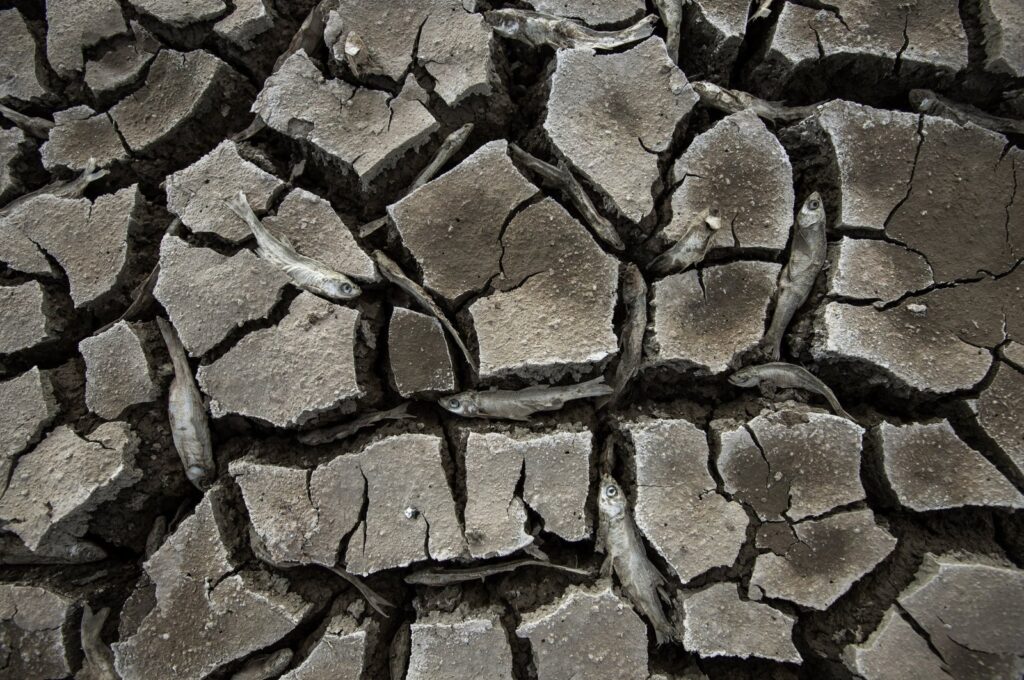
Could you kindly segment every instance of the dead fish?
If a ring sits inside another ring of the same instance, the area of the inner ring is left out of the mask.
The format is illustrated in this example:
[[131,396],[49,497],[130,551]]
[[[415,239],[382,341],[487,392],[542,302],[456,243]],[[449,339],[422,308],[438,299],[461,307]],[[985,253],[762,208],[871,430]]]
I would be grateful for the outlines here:
[[681,38],[682,12],[683,5],[690,0],[654,0],[655,5],[666,28],[666,46],[670,57],[674,62],[678,62]]
[[818,378],[802,367],[783,362],[775,362],[741,368],[732,374],[728,379],[730,383],[739,387],[748,388],[758,386],[771,389],[801,389],[815,393],[826,399],[836,414],[855,422],[853,417],[843,409],[833,391]]
[[381,70],[380,65],[373,58],[369,49],[360,35],[353,31],[349,31],[345,37],[344,50],[345,60],[353,74],[358,78],[363,78],[369,75],[380,74]]
[[0,105],[0,115],[7,119],[34,137],[44,140],[48,139],[50,131],[56,124],[52,121],[26,115],[1,104]]
[[320,445],[348,438],[360,430],[384,420],[395,420],[413,418],[414,416],[408,412],[409,403],[407,402],[387,411],[378,411],[365,414],[348,422],[300,433],[297,438],[300,443],[313,446]]
[[15,199],[0,209],[0,217],[5,217],[19,206],[39,196],[46,195],[51,195],[61,198],[80,198],[90,184],[106,176],[109,172],[104,169],[96,170],[96,158],[90,158],[81,174],[71,180],[54,182]]
[[715,237],[722,227],[722,222],[716,208],[702,210],[689,224],[684,233],[676,243],[652,261],[649,268],[652,273],[661,276],[685,271],[703,261],[710,249]]
[[262,258],[275,265],[289,275],[298,287],[329,300],[342,301],[354,299],[361,294],[361,289],[347,276],[331,269],[318,261],[300,254],[295,249],[286,239],[276,237],[268,231],[253,211],[244,192],[239,192],[236,197],[226,202],[234,213],[244,220],[256,238],[258,246],[256,252]]
[[424,288],[407,277],[399,266],[384,253],[377,249],[372,255],[382,276],[406,292],[441,323],[450,335],[474,374],[478,372],[477,364],[457,331],[441,309]]
[[389,615],[385,610],[387,608],[394,608],[394,605],[385,599],[364,583],[362,579],[355,575],[339,567],[325,567],[330,571],[340,577],[354,587],[364,598],[370,606],[382,616],[388,619]]
[[629,383],[636,375],[639,370],[642,357],[643,341],[648,319],[647,302],[647,286],[638,267],[631,263],[626,263],[623,276],[622,295],[626,312],[620,343],[620,355],[611,382],[613,392],[608,398],[598,401],[599,407],[615,404]]
[[444,165],[462,148],[474,129],[474,123],[467,123],[448,135],[439,147],[437,152],[431,161],[417,177],[406,192],[406,194],[411,193],[431,180]]
[[389,668],[391,680],[403,680],[408,667],[411,650],[411,627],[409,623],[405,621],[398,629],[389,646]]
[[501,9],[484,12],[486,20],[500,36],[526,43],[535,47],[549,46],[556,49],[590,48],[596,50],[611,50],[644,40],[653,34],[657,18],[650,14],[628,28],[612,31],[599,31],[569,19],[538,12],[516,9]]
[[457,569],[446,569],[428,568],[411,573],[405,576],[404,581],[408,584],[435,587],[443,587],[451,584],[484,579],[497,574],[511,572],[523,567],[542,567],[582,576],[591,576],[591,572],[587,570],[569,567],[534,558],[524,558],[504,562]]
[[609,474],[602,474],[598,508],[607,555],[602,568],[602,575],[609,576],[614,572],[630,600],[651,623],[655,630],[657,644],[661,645],[679,636],[662,609],[662,599],[668,600],[666,593],[668,581],[649,560],[637,527],[630,513],[625,495],[617,482]]
[[282,649],[271,653],[257,655],[246,662],[242,669],[232,675],[230,680],[268,680],[279,677],[290,664],[294,653],[289,649]]
[[580,212],[598,238],[607,245],[618,251],[625,250],[625,245],[609,220],[600,214],[580,183],[562,160],[556,166],[541,160],[526,152],[516,145],[509,143],[509,150],[511,157],[539,175],[544,180],[564,193]]
[[163,317],[157,317],[157,322],[173,364],[174,376],[169,387],[168,412],[173,442],[185,469],[186,476],[201,491],[211,479],[216,469],[206,409],[201,394],[198,389],[184,348],[174,328]]
[[801,120],[813,114],[817,107],[813,105],[792,107],[776,102],[764,100],[742,91],[725,88],[708,81],[695,81],[690,84],[700,97],[701,105],[731,114],[746,110],[750,110],[762,119],[774,122],[793,122]]
[[969,123],[1003,134],[1024,135],[1024,121],[992,115],[976,107],[967,104],[956,102],[929,90],[921,89],[914,89],[909,92],[909,100],[912,106],[920,113],[942,117],[962,125]]
[[109,608],[104,608],[94,613],[90,605],[84,604],[80,630],[80,640],[84,658],[81,670],[75,676],[76,680],[121,680],[114,667],[114,658],[110,646],[104,643],[101,638],[102,630],[110,612]]
[[824,264],[826,256],[826,216],[820,195],[816,191],[807,198],[797,216],[789,259],[780,276],[777,300],[769,328],[762,341],[762,346],[771,361],[778,361],[781,354],[781,346],[784,334],[796,311],[806,302],[814,283]]
[[610,395],[614,389],[605,383],[603,376],[580,384],[561,386],[538,385],[519,390],[510,390],[466,391],[455,395],[443,397],[438,400],[441,406],[452,413],[465,417],[484,418],[499,418],[525,421],[536,412],[558,410],[568,401]]
[[770,10],[773,0],[762,0],[754,14],[750,17],[749,21],[766,18],[770,15]]

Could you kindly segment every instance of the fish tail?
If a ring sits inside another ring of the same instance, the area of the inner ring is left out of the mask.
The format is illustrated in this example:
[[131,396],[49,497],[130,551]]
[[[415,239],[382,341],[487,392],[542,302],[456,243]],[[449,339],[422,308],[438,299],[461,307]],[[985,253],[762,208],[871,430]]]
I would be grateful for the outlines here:
[[97,169],[97,160],[91,156],[87,162],[80,179],[84,186],[87,186],[91,183],[100,179],[108,174],[108,170],[104,169]]
[[240,190],[235,196],[225,201],[228,207],[240,218],[244,221],[255,237],[260,248],[264,250],[271,241],[272,237],[269,232],[264,226],[253,210],[244,192]]
[[175,373],[179,375],[187,374],[191,376],[191,368],[188,363],[186,351],[174,328],[162,317],[157,316],[156,320],[174,367]]
[[607,396],[611,394],[615,391],[611,386],[606,384],[604,376],[600,376],[592,380],[577,385],[573,387],[573,398],[577,398],[582,399],[586,398]]
[[632,42],[645,39],[654,33],[655,27],[659,20],[656,15],[651,14],[643,18],[634,24],[624,29],[619,32],[619,38],[626,42]]
[[414,417],[409,411],[410,402],[407,401],[381,414],[384,419],[404,419]]
[[834,393],[826,392],[825,396],[836,415],[847,419],[851,421],[856,422],[852,415],[845,410],[840,403]]

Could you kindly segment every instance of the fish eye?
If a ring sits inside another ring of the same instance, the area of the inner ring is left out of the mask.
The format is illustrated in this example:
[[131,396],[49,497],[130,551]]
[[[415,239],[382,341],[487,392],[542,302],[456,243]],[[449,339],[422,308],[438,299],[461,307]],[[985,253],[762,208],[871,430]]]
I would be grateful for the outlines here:
[[461,402],[458,399],[454,398],[450,398],[448,404],[451,409],[457,409],[461,406]]
[[605,490],[605,494],[610,498],[614,498],[619,493],[616,487],[612,485],[608,485]]
[[341,286],[341,290],[346,293],[350,293],[353,292],[353,286],[349,283],[343,283]]
[[816,200],[811,200],[808,204],[809,208],[812,210],[818,210],[820,207],[820,201]]
[[206,471],[203,467],[196,465],[192,465],[187,470],[187,476],[191,479],[199,479],[206,475]]

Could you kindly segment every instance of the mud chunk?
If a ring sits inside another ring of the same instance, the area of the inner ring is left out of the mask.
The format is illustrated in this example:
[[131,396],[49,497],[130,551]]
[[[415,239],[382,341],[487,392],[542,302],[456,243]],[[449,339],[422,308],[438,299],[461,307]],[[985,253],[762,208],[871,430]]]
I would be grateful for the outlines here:
[[413,623],[411,627],[411,653],[406,680],[446,680],[450,678],[485,678],[496,680],[512,680],[512,652],[503,626],[497,618],[482,618],[467,614],[456,617],[430,617],[426,621]]
[[1020,417],[1018,405],[1024,402],[1024,375],[1010,363],[1000,362],[997,366],[993,380],[977,400],[977,421],[987,433],[1011,459],[1018,470],[1024,473],[1024,422]]
[[618,294],[618,262],[600,248],[585,228],[552,199],[547,199],[520,212],[507,226],[499,248],[501,275],[493,281],[495,292],[474,302],[470,307],[480,350],[480,376],[485,377],[511,374],[529,378],[556,379],[567,372],[580,371],[602,364],[619,350],[613,320]]
[[982,563],[969,556],[958,557],[927,554],[914,582],[898,597],[899,603],[929,637],[933,645],[942,656],[952,677],[979,680],[986,678],[1008,679],[1019,677],[1024,667],[1024,570]]
[[390,320],[388,330],[388,353],[394,386],[401,396],[407,397],[424,392],[450,392],[456,389],[452,358],[444,331],[436,318],[404,308],[395,308]]
[[255,48],[257,39],[273,27],[274,21],[266,0],[235,0],[233,12],[222,19],[214,25],[214,32],[220,37],[247,51]]
[[240,156],[234,141],[226,140],[208,154],[191,165],[169,176],[166,185],[168,209],[179,217],[190,230],[201,233],[209,232],[233,242],[239,242],[251,237],[251,232],[242,219],[227,207],[225,201],[236,196],[240,190],[244,192],[253,210],[257,212],[266,211],[275,194],[285,186],[283,182]]
[[684,584],[712,568],[732,565],[745,541],[748,518],[740,504],[726,499],[716,492],[716,484],[707,467],[709,454],[705,433],[686,420],[651,420],[626,424],[625,429],[633,441],[636,476],[636,497],[634,513],[639,528]]
[[436,81],[434,91],[451,107],[457,106],[468,97],[475,95],[490,96],[501,84],[492,56],[496,48],[496,39],[490,26],[484,19],[483,15],[467,13],[460,4],[453,2],[446,7],[434,10],[423,24],[418,44],[418,61]]
[[31,348],[55,337],[55,315],[48,302],[43,288],[38,282],[30,281],[16,286],[0,286],[0,354],[7,354]]
[[901,505],[917,511],[925,511],[969,506],[1024,507],[1024,496],[990,463],[978,452],[961,441],[947,420],[927,424],[915,423],[902,426],[883,423],[877,428],[881,440],[885,474]]
[[221,342],[232,330],[248,321],[265,317],[280,298],[288,278],[282,271],[245,250],[229,258],[209,249],[193,247],[173,235],[166,235],[161,243],[159,276],[154,292],[156,298],[166,309],[185,346],[192,356],[200,356]]
[[791,526],[797,539],[782,555],[770,553],[757,556],[751,580],[751,588],[758,587],[767,597],[783,599],[814,610],[825,610],[891,553],[896,545],[896,539],[875,523],[874,516],[870,510],[857,510],[804,521]]
[[1011,0],[981,0],[980,5],[981,23],[984,39],[987,69],[997,73],[1004,73],[1016,78],[1024,77],[1024,15],[1019,4]]
[[368,632],[364,627],[357,628],[347,616],[339,615],[331,619],[326,628],[307,656],[296,668],[281,676],[281,680],[361,680],[363,673],[368,642]]
[[[744,0],[696,0],[691,4],[695,11],[691,18],[690,30],[684,29],[685,36],[683,54],[684,64],[688,57],[687,53],[696,54],[708,70],[704,72],[706,77],[714,74],[726,82],[739,52],[740,46],[746,34],[750,4]],[[684,17],[684,27],[688,20]]]
[[198,375],[199,385],[211,397],[210,410],[214,418],[232,413],[260,419],[279,427],[291,427],[365,393],[357,382],[355,362],[356,331],[360,314],[357,310],[332,304],[308,293],[302,293],[292,302],[288,315],[275,326],[250,333],[219,359],[200,368]]
[[[341,0],[337,8],[337,14],[342,20],[342,30],[334,38],[333,45],[336,50],[338,45],[344,47],[350,33],[355,33],[364,43],[377,73],[399,83],[412,63],[418,36],[422,27],[432,11],[446,9],[457,3],[450,0],[409,0],[400,4],[368,5],[360,0]],[[332,41],[328,39],[328,47],[332,49]]]
[[534,538],[525,531],[527,515],[523,500],[515,494],[523,473],[523,455],[511,455],[514,443],[505,435],[494,433],[483,434],[469,433],[465,454],[466,485],[465,532],[470,554],[478,559],[507,555],[531,543]]
[[0,129],[0,202],[6,202],[7,198],[14,195],[20,187],[20,183],[15,174],[16,165],[23,160],[30,145],[26,136],[19,128],[14,127],[6,129]]
[[293,189],[285,198],[277,209],[276,215],[262,220],[275,236],[287,238],[299,253],[316,259],[336,271],[364,281],[378,281],[379,276],[371,258],[360,248],[350,229],[327,201],[303,189]]
[[866,497],[860,478],[862,428],[846,419],[829,414],[786,409],[754,418],[748,423],[731,430],[718,429],[720,451],[717,463],[726,491],[753,508],[760,518],[765,521],[784,519],[796,521],[820,515],[834,508],[862,500]]
[[0,101],[16,100],[29,101],[39,99],[48,93],[40,76],[42,72],[36,61],[36,43],[24,19],[18,11],[14,8],[0,11]]
[[152,401],[160,395],[160,389],[154,381],[153,374],[137,326],[121,320],[103,333],[81,340],[79,348],[86,365],[86,403],[90,411],[105,419],[112,420],[120,416],[125,409],[132,405]]
[[544,128],[555,147],[575,168],[608,195],[608,205],[633,222],[641,222],[654,211],[653,193],[662,183],[658,167],[659,154],[667,151],[676,132],[680,128],[698,99],[683,73],[672,62],[661,39],[654,37],[625,52],[612,54],[596,54],[588,50],[560,50],[557,54]]
[[44,167],[51,171],[57,168],[66,168],[79,173],[86,168],[90,160],[94,158],[96,167],[107,167],[114,163],[128,161],[128,154],[108,113],[96,113],[87,106],[79,106],[54,114],[56,126],[50,131],[48,141],[41,146],[40,153]]
[[531,0],[531,4],[536,11],[544,13],[573,19],[595,27],[613,24],[631,23],[641,18],[646,9],[645,4],[642,0]]
[[128,32],[128,27],[122,15],[120,4],[115,0],[46,0],[46,15],[47,31],[46,36],[47,58],[52,68],[62,77],[70,77],[84,69],[83,51],[104,40]]
[[[269,127],[283,134],[308,143],[345,168],[354,172],[365,187],[407,151],[424,144],[439,127],[438,123],[421,103],[405,96],[392,97],[386,91],[355,87],[341,80],[327,80],[303,50],[287,59],[280,69],[266,81],[252,108]],[[380,5],[369,6],[376,16],[380,13]]]
[[201,680],[223,665],[274,643],[292,631],[313,608],[299,596],[288,592],[289,583],[281,577],[249,570],[239,571],[231,561],[232,546],[224,544],[224,537],[232,534],[223,510],[224,490],[218,487],[208,492],[190,516],[185,519],[144,564],[145,572],[155,585],[155,603],[136,630],[113,645],[116,670],[124,680],[140,680],[157,677],[173,666],[177,677],[187,680]]
[[130,0],[131,5],[141,12],[149,15],[164,23],[174,27],[185,27],[191,24],[212,20],[221,15],[228,8],[222,0]]
[[713,374],[722,374],[734,363],[738,355],[755,347],[763,336],[768,309],[781,267],[776,264],[757,262],[737,262],[668,276],[653,285],[653,335],[649,338],[651,362],[658,365],[679,366]]
[[443,561],[453,559],[464,552],[464,543],[455,510],[454,500],[442,466],[440,438],[432,435],[408,434],[388,437],[366,447],[360,454],[359,463],[366,485],[368,509],[365,518],[352,535],[346,555],[346,569],[364,575],[385,569],[405,566],[413,562],[428,559]]
[[74,601],[46,588],[3,583],[0,587],[0,647],[3,651],[3,677],[22,680],[57,680],[71,675],[74,662],[74,652],[66,647],[66,631],[70,630],[76,606]]
[[482,290],[500,271],[502,228],[515,208],[539,191],[522,175],[508,157],[506,141],[500,140],[484,145],[452,170],[426,184],[387,209],[403,241],[422,269],[424,286],[453,302],[458,302],[470,293]]
[[590,460],[592,455],[593,437],[591,431],[569,429],[550,433],[518,437],[514,447],[522,453],[524,461],[523,500],[543,519],[545,531],[558,535],[568,541],[580,541],[590,537],[592,530],[592,520],[586,508],[589,491]]
[[648,680],[647,628],[645,624],[627,603],[614,594],[608,584],[590,590],[571,585],[560,599],[531,613],[524,614],[515,635],[530,640],[538,680],[567,680],[584,677],[595,680]]
[[0,382],[0,403],[4,404],[6,416],[0,422],[0,484],[5,486],[16,456],[23,451],[41,435],[44,429],[57,415],[58,408],[50,378],[35,367],[15,378]]
[[[166,143],[171,144],[199,126],[209,130],[215,128],[231,116],[233,103],[248,86],[241,75],[217,57],[203,50],[197,50],[184,53],[163,48],[153,61],[144,86],[111,108],[110,114],[129,149],[133,152],[153,152]],[[169,5],[183,6],[175,0]]]
[[890,302],[907,293],[924,289],[934,283],[929,264],[920,254],[903,247],[881,240],[844,237],[831,247],[830,262],[827,274],[828,294],[856,300]]
[[889,678],[900,678],[904,680],[952,680],[943,667],[942,660],[932,652],[926,640],[919,635],[895,607],[889,607],[876,630],[863,643],[848,646],[844,651],[843,658],[849,670],[865,680],[885,680]]
[[792,641],[792,630],[796,619],[765,604],[739,599],[738,586],[731,583],[719,583],[686,598],[684,602],[685,620],[684,647],[704,658],[721,657],[736,657],[744,659],[754,657],[799,664],[803,661]]
[[31,550],[35,550],[45,543],[50,545],[72,543],[86,533],[91,515],[101,504],[114,499],[120,491],[131,486],[141,479],[142,473],[134,461],[140,441],[126,422],[103,423],[84,439],[66,425],[57,428],[32,450],[18,459],[6,492],[0,500],[0,519],[6,522],[5,528],[17,534]]
[[753,111],[744,111],[724,118],[708,131],[696,137],[673,167],[675,182],[681,182],[672,197],[672,220],[663,232],[664,237],[674,241],[682,236],[695,215],[707,208],[718,208],[723,226],[714,239],[712,247],[742,246],[781,251],[786,245],[793,220],[795,198],[793,184],[793,172],[786,150]]
[[85,68],[85,82],[90,91],[96,96],[107,96],[138,81],[144,68],[151,62],[159,48],[158,43],[134,21],[131,26],[138,39],[122,43],[96,59],[87,62]]

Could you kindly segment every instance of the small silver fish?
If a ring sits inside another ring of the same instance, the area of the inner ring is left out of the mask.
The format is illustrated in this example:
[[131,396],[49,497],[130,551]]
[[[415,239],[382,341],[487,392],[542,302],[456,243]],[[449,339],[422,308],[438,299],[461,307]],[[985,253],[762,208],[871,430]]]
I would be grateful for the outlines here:
[[104,608],[94,613],[90,605],[84,604],[80,630],[80,640],[84,658],[81,670],[75,676],[76,680],[120,680],[120,676],[115,672],[113,653],[110,646],[104,643],[101,638],[102,630],[110,612],[109,608]]
[[611,31],[599,31],[569,19],[538,12],[516,9],[501,9],[484,12],[486,20],[500,36],[526,43],[535,47],[549,46],[556,49],[590,48],[596,50],[611,50],[644,40],[653,34],[657,18],[651,14],[626,29]]
[[625,308],[625,317],[623,324],[619,358],[611,382],[613,391],[610,397],[597,401],[599,407],[615,404],[629,383],[636,375],[639,370],[642,358],[643,342],[648,320],[647,299],[647,286],[639,269],[635,264],[627,263],[624,267],[622,290],[622,297]]
[[174,373],[169,389],[168,412],[173,442],[190,481],[202,491],[211,480],[216,470],[206,408],[197,386],[183,346],[174,328],[163,317],[157,317],[157,322],[172,361]]
[[992,115],[976,107],[967,104],[956,102],[929,90],[923,89],[914,89],[909,92],[909,100],[911,104],[918,112],[930,115],[942,117],[962,125],[969,123],[1003,134],[1024,135],[1024,121]]
[[600,214],[580,183],[562,160],[557,166],[545,162],[529,154],[516,145],[509,143],[509,150],[511,157],[538,174],[541,178],[562,191],[576,207],[601,241],[615,250],[620,251],[625,250],[625,245],[609,220]]
[[411,627],[408,622],[404,622],[398,629],[389,646],[389,668],[391,680],[403,680],[407,671],[411,650]]
[[665,594],[668,582],[650,561],[636,525],[630,513],[625,495],[617,482],[606,473],[601,476],[598,506],[602,533],[607,554],[602,570],[602,575],[609,576],[613,573],[618,577],[624,591],[632,602],[651,623],[655,630],[657,644],[661,645],[679,636],[662,609],[662,600],[668,600]]
[[742,91],[725,88],[708,81],[694,81],[691,85],[700,98],[701,105],[731,114],[746,110],[750,110],[762,119],[774,122],[793,122],[801,120],[813,114],[817,107],[813,105],[792,107],[776,102],[764,100]]
[[474,123],[467,123],[449,134],[439,147],[436,153],[430,162],[412,183],[405,193],[411,193],[431,180],[444,165],[462,148],[474,129]]
[[408,584],[435,587],[443,587],[452,584],[484,579],[497,574],[511,572],[523,567],[538,567],[551,569],[582,576],[592,576],[591,572],[587,570],[569,567],[534,558],[522,558],[499,563],[475,566],[466,568],[446,569],[428,568],[411,573],[405,576],[404,581]]
[[777,298],[771,322],[761,344],[769,361],[779,361],[783,337],[790,322],[798,309],[806,302],[814,283],[824,264],[827,250],[826,231],[826,215],[820,195],[816,191],[807,198],[797,216],[789,259],[781,273]]
[[678,64],[681,38],[681,28],[683,17],[682,5],[689,0],[654,0],[655,5],[666,28],[666,45],[670,58]]
[[344,423],[300,433],[297,438],[300,443],[313,446],[320,445],[348,438],[360,430],[384,420],[395,420],[413,418],[414,416],[407,411],[410,403],[406,402],[390,410],[371,412]]
[[279,677],[290,664],[294,653],[289,649],[282,649],[274,652],[258,655],[248,660],[242,668],[231,676],[231,680],[269,680]]
[[815,393],[826,399],[835,413],[840,416],[856,422],[850,414],[844,410],[833,391],[818,378],[802,367],[783,362],[775,362],[741,368],[732,374],[728,379],[731,384],[745,388],[759,386],[772,389],[790,389],[797,388]]
[[70,180],[54,182],[13,200],[0,209],[0,217],[5,217],[18,207],[38,196],[51,195],[61,198],[80,198],[91,183],[96,181],[106,176],[109,172],[104,169],[96,170],[96,158],[89,158],[83,171],[76,177]]
[[330,571],[338,576],[350,584],[361,594],[370,606],[382,616],[388,619],[389,615],[385,610],[387,608],[394,608],[393,604],[378,594],[371,588],[359,577],[339,567],[325,567]]
[[47,140],[51,129],[55,126],[54,122],[46,119],[38,118],[26,115],[0,104],[0,116],[4,117],[31,135],[39,139]]
[[688,223],[686,230],[677,242],[651,262],[649,268],[652,273],[661,276],[685,271],[703,261],[710,249],[716,236],[723,226],[717,208],[709,208],[702,211]]
[[573,385],[557,386],[538,385],[519,390],[466,391],[452,396],[441,397],[438,402],[442,407],[450,412],[464,417],[483,418],[499,418],[525,421],[536,412],[558,410],[568,401],[610,395],[614,389],[604,382],[604,377],[600,377],[587,382]]
[[258,246],[256,251],[259,256],[278,267],[290,276],[297,286],[323,298],[334,301],[342,301],[354,299],[360,295],[362,291],[349,277],[333,270],[318,261],[300,254],[295,249],[287,240],[276,237],[269,232],[252,210],[244,192],[239,192],[236,197],[225,202],[239,217],[244,220],[256,238]]

